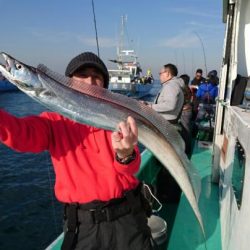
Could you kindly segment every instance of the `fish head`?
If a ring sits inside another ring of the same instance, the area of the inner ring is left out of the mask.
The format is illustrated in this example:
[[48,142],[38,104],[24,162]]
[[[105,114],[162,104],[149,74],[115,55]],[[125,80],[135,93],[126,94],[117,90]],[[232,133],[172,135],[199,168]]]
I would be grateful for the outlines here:
[[33,67],[25,64],[21,62],[7,54],[3,52],[0,53],[0,54],[3,58],[5,62],[5,66],[0,64],[0,71],[5,78],[20,89],[26,92],[30,91],[32,92],[42,88],[42,84],[39,80],[36,68]]

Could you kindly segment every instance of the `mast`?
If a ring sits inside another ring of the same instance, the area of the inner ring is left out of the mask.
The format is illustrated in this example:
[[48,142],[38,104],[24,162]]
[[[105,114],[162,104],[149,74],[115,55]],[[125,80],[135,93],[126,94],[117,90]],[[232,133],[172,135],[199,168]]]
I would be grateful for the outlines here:
[[121,26],[120,37],[118,51],[118,60],[121,61],[122,61],[122,52],[124,48],[124,34],[125,24],[127,20],[127,16],[122,15],[121,20]]

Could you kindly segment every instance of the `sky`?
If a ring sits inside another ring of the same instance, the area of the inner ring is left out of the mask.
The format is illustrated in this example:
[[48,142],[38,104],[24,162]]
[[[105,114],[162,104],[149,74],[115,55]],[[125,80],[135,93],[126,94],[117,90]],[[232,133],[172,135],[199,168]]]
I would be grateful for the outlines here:
[[[113,0],[94,0],[96,22],[99,45],[100,56],[109,69],[116,69],[116,65],[108,60],[115,59],[121,28],[121,16],[127,16],[124,42],[127,48],[135,49],[144,74],[149,67],[153,71],[154,78],[158,79],[158,73],[164,64],[171,63],[177,65],[180,74],[187,73],[192,78],[197,68],[202,68],[205,73],[215,69],[219,72],[222,61],[222,55],[225,25],[222,21],[222,1],[214,0]],[[92,4],[92,0],[74,0],[70,1],[60,0],[0,0],[0,8],[1,12],[0,19],[0,51],[6,52],[22,62],[34,66],[42,63],[57,72],[63,74],[68,63],[73,57],[85,51],[91,51],[97,54],[94,19]]]

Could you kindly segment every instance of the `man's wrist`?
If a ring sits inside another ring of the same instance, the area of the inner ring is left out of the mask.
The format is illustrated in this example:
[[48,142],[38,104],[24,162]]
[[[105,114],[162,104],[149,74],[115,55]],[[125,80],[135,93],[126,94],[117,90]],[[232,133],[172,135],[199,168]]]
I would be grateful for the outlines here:
[[124,157],[122,157],[118,156],[117,152],[115,157],[116,161],[120,163],[121,164],[127,165],[128,164],[133,161],[136,157],[136,152],[134,149],[133,152],[130,154]]

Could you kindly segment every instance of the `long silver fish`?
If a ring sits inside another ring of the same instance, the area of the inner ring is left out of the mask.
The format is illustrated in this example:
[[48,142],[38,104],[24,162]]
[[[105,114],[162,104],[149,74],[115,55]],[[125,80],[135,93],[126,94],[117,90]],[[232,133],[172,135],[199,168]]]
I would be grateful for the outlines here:
[[138,127],[139,141],[149,149],[160,161],[167,169],[175,179],[186,196],[200,224],[203,234],[205,234],[201,216],[198,205],[198,198],[200,190],[200,180],[198,175],[187,158],[184,152],[184,143],[176,129],[160,115],[155,111],[135,100],[123,95],[113,93],[105,89],[95,86],[91,86],[87,84],[82,84],[52,71],[42,64],[35,68],[27,65],[2,52],[1,55],[4,57],[6,65],[0,65],[0,71],[7,79],[32,98],[54,111],[58,112],[80,123],[86,124],[105,129],[115,131],[119,122],[127,119],[128,116],[132,116],[136,121]]

